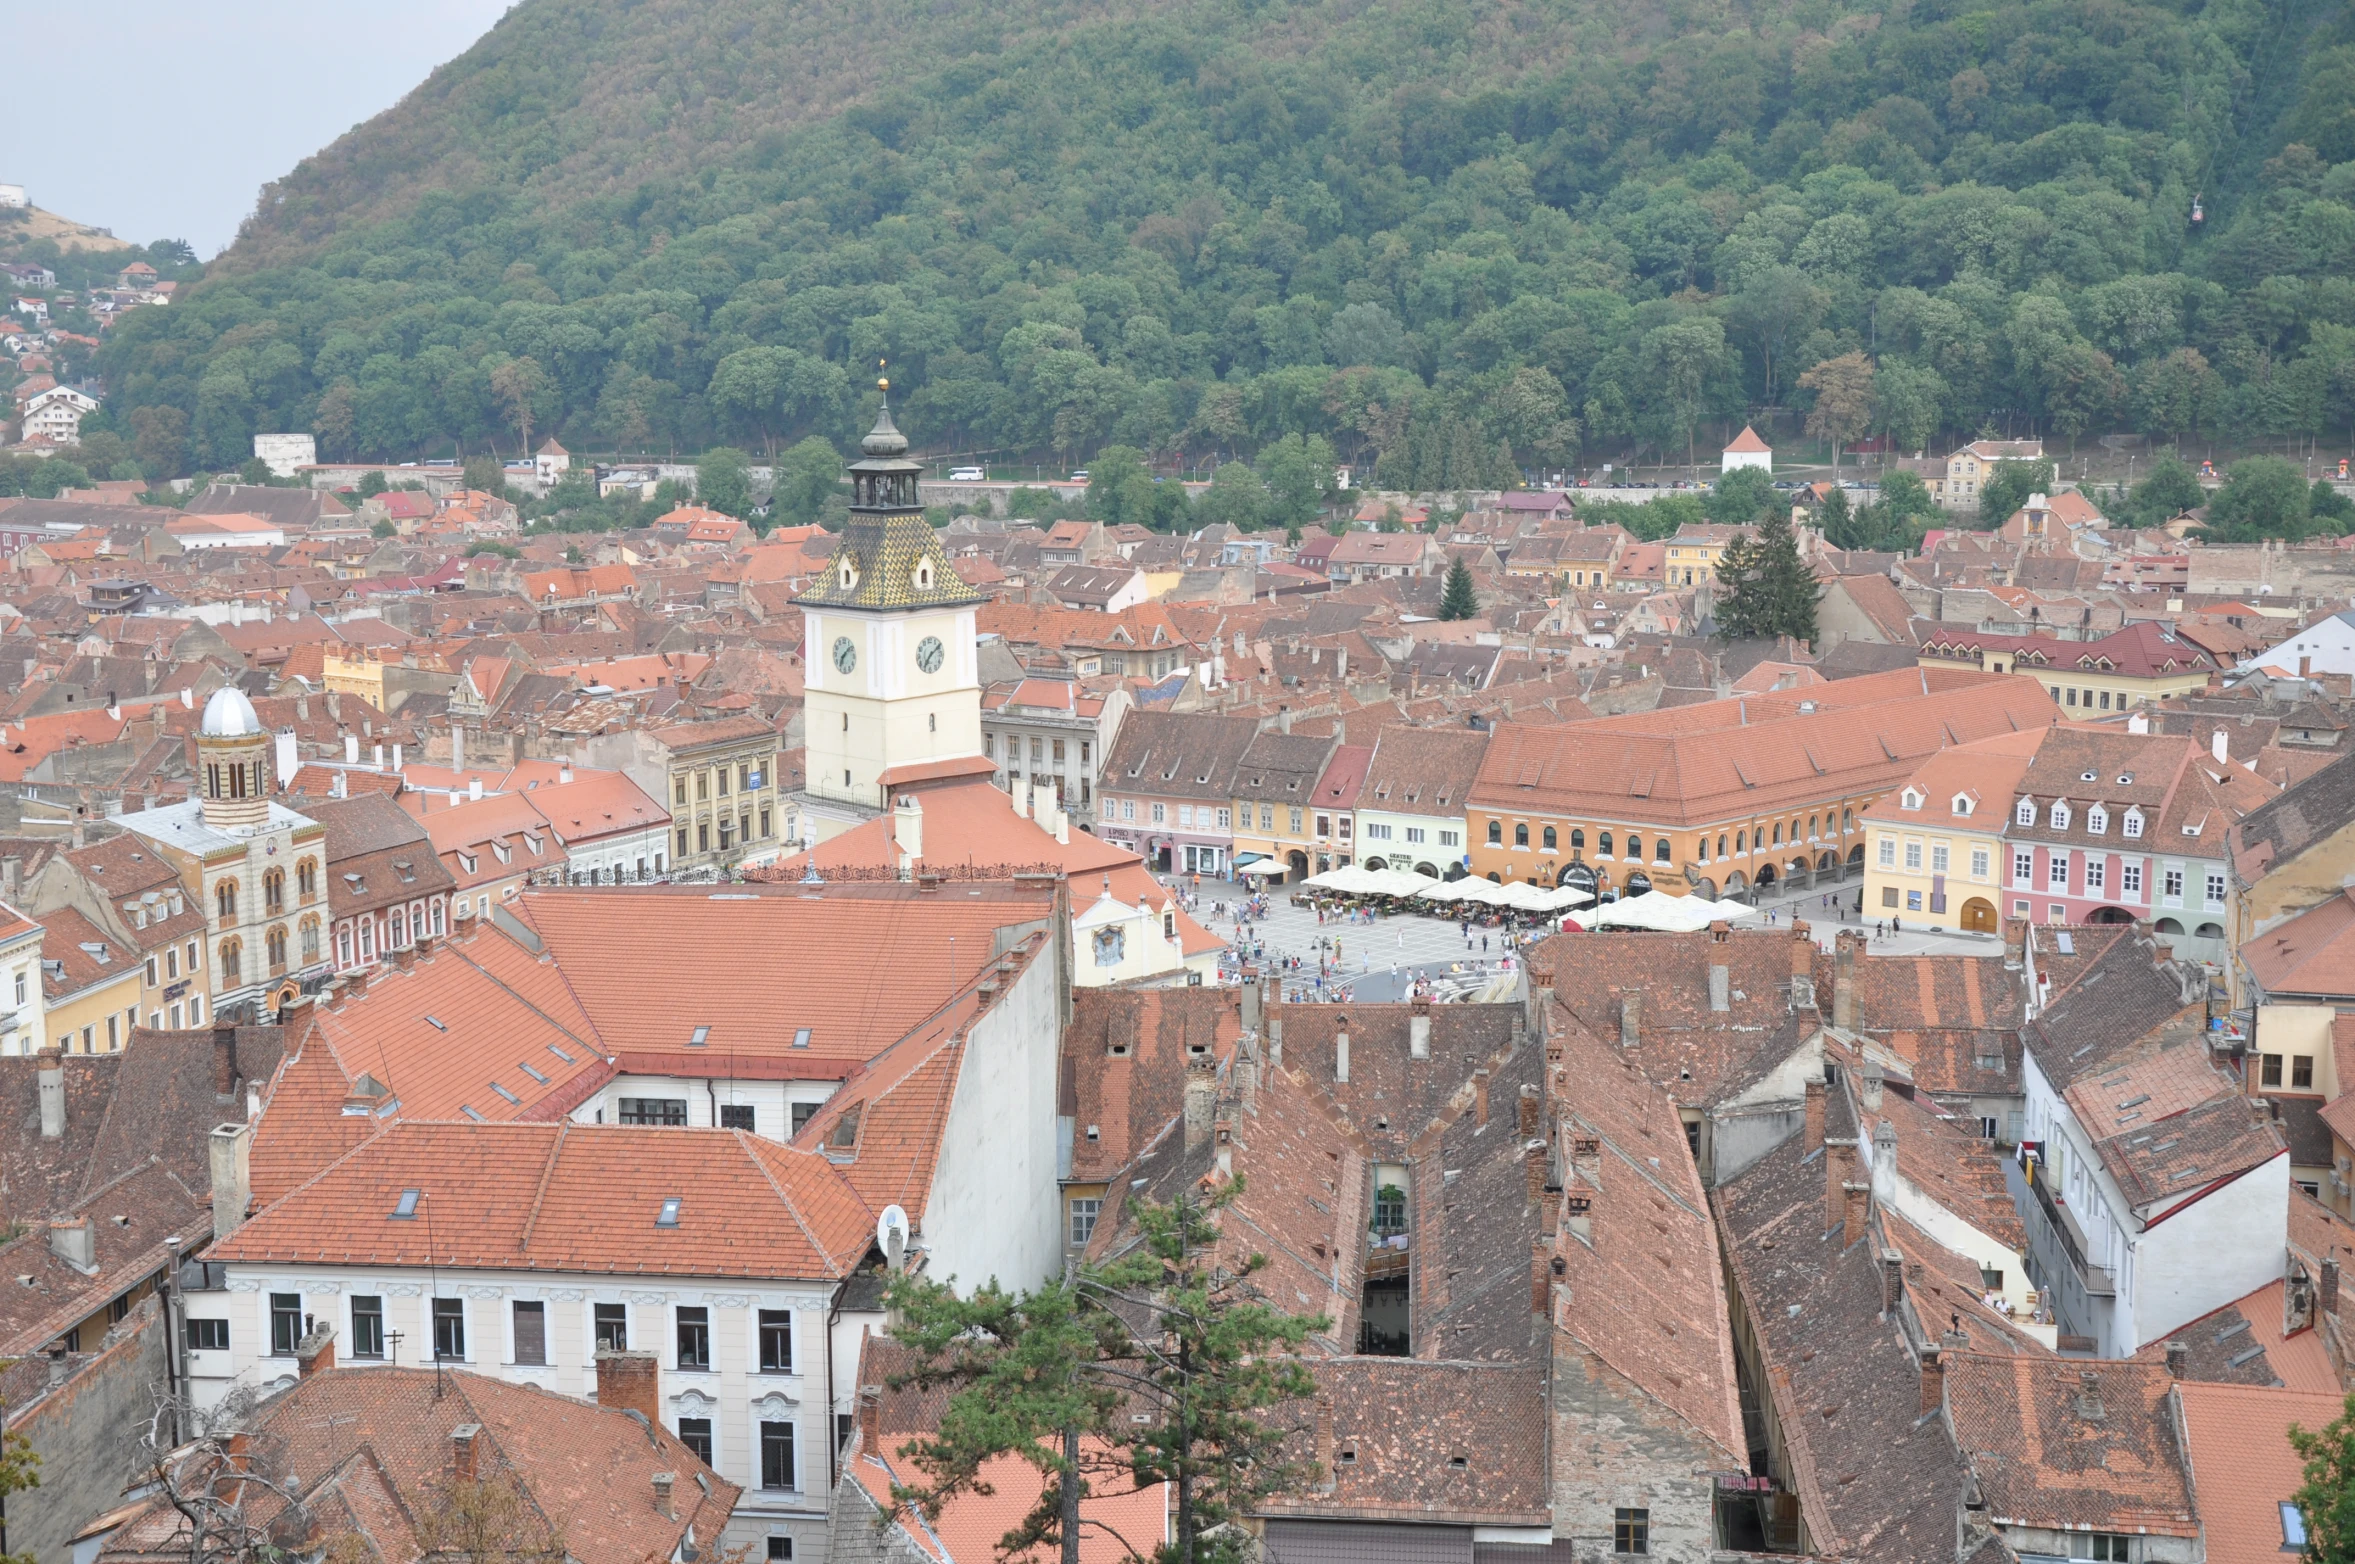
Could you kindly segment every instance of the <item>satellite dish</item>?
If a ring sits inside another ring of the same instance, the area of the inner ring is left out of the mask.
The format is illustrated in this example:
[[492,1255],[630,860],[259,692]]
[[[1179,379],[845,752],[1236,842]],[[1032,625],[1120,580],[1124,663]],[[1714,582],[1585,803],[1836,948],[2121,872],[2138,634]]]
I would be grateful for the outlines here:
[[909,1234],[909,1219],[901,1206],[890,1203],[879,1214],[876,1233],[878,1244],[885,1254],[889,1268],[895,1271],[901,1269]]

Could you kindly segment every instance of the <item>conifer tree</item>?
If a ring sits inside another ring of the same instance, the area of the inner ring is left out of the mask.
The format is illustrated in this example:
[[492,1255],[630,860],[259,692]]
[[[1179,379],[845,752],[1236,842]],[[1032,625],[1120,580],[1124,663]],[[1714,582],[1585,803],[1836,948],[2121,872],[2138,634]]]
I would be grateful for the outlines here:
[[1778,510],[1769,513],[1757,528],[1755,536],[1738,539],[1726,550],[1718,570],[1720,595],[1716,610],[1718,634],[1730,639],[1764,638],[1788,635],[1799,642],[1812,643],[1816,636],[1817,582],[1801,556],[1787,517]]
[[1866,515],[1850,505],[1844,489],[1835,485],[1817,510],[1816,520],[1830,545],[1843,549],[1862,549],[1872,547],[1876,539],[1876,530]]
[[1460,556],[1452,561],[1446,574],[1439,617],[1445,621],[1461,621],[1476,618],[1481,608],[1470,571]]

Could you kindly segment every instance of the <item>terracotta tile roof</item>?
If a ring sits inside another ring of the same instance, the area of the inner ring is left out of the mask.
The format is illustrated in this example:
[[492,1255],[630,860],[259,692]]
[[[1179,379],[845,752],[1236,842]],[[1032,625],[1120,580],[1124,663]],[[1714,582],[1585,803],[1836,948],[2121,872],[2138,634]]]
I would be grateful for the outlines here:
[[[691,1533],[705,1549],[715,1545],[743,1491],[708,1470],[670,1431],[626,1412],[468,1372],[371,1367],[334,1369],[307,1376],[256,1410],[252,1458],[298,1496],[319,1532],[364,1535],[363,1553],[393,1564],[431,1555],[428,1539],[448,1503],[453,1427],[475,1424],[477,1473],[484,1481],[513,1483],[525,1534],[502,1539],[501,1556],[543,1556],[556,1551],[583,1564],[637,1564],[674,1557]],[[126,1519],[107,1539],[100,1557],[114,1564],[187,1557],[190,1545],[182,1516],[159,1496]],[[285,1505],[275,1493],[257,1490],[247,1518],[269,1526]],[[658,1510],[653,1480],[658,1473],[676,1474],[671,1517]]]
[[[1575,1025],[1614,1045],[1626,1034],[1630,1006],[1634,1011],[1635,1055],[1640,1069],[1682,1105],[1703,1107],[1738,1094],[1782,1063],[1802,1039],[1801,1014],[1812,1031],[1816,1013],[1791,1010],[1793,976],[1812,978],[1815,951],[1810,938],[1794,931],[1741,930],[1715,942],[1710,933],[1588,932],[1557,935],[1531,948],[1526,956],[1533,983],[1551,988]],[[1728,967],[1729,1008],[1722,1013],[1710,1009],[1711,966]]]
[[2200,1533],[2185,1456],[2176,1439],[2167,1396],[2174,1383],[2164,1368],[2131,1362],[1990,1357],[1961,1352],[1946,1366],[1945,1395],[1956,1439],[1986,1500],[1991,1521],[2006,1525],[2195,1537]]
[[1111,751],[1106,755],[1098,786],[1101,791],[1147,797],[1231,800],[1245,752],[1259,735],[1254,719],[1138,710],[1125,717]]
[[2024,1038],[2054,1089],[2064,1091],[2082,1076],[2097,1072],[2147,1038],[2157,1041],[2199,1037],[2205,1028],[2205,975],[2184,972],[2160,955],[2149,937],[2135,932],[2109,946],[2025,1028]]
[[[1330,1481],[1269,1502],[1261,1512],[1272,1517],[1312,1517],[1417,1524],[1543,1526],[1551,1523],[1551,1481],[1546,1434],[1549,1398],[1545,1372],[1535,1364],[1479,1364],[1364,1357],[1313,1365],[1320,1402],[1328,1403],[1336,1458]],[[1302,1432],[1289,1441],[1293,1458],[1314,1462],[1313,1435]],[[1293,1408],[1292,1417],[1312,1428],[1322,1408]]]
[[69,904],[42,915],[43,986],[46,998],[53,1005],[64,997],[136,974],[139,966],[133,952]]
[[738,742],[766,735],[777,736],[776,725],[766,718],[758,716],[741,716],[670,725],[653,730],[651,736],[675,752],[697,749],[709,745]]
[[605,836],[639,831],[669,820],[669,810],[622,771],[575,771],[571,782],[540,783],[526,795],[567,845],[591,842]]
[[2343,891],[2252,938],[2240,947],[2239,955],[2247,974],[2269,995],[2355,996],[2355,891]]
[[[1871,676],[1777,696],[1734,698],[1636,717],[1603,718],[1567,726],[1532,727],[1508,722],[1497,727],[1469,802],[1476,808],[1613,818],[1629,814],[1659,824],[1704,824],[1893,786],[1938,750],[1994,735],[2049,726],[2058,714],[2049,696],[2030,680],[1990,675],[1959,686],[1923,688],[1856,706],[1845,698],[1855,686],[1877,685],[1885,676]],[[1821,691],[1834,692],[1821,708],[1802,711],[1793,696],[1812,697]]]
[[2286,1330],[2285,1284],[2278,1279],[2227,1306],[2177,1328],[2169,1338],[2148,1343],[2134,1355],[2138,1361],[2164,1364],[2170,1340],[2186,1348],[2186,1366],[2178,1378],[2204,1383],[2286,1387],[2294,1391],[2339,1394],[2339,1381],[2330,1346],[2313,1323],[2305,1324],[2293,1332]]
[[1082,1182],[1110,1178],[1180,1114],[1188,1063],[1195,1057],[1210,1058],[1222,1069],[1231,1058],[1242,1028],[1239,990],[1221,986],[1140,989],[1088,988],[1074,991],[1072,1017],[1064,1032],[1060,1087],[1066,1115],[1074,1121],[1069,1179]]
[[1491,737],[1485,729],[1384,726],[1380,731],[1359,797],[1359,807],[1379,811],[1459,817]]
[[1745,425],[1740,435],[1724,448],[1728,452],[1748,454],[1755,453],[1770,453],[1770,448],[1751,426]]
[[[265,1208],[208,1253],[226,1262],[395,1266],[427,1263],[549,1273],[798,1278],[844,1276],[871,1245],[873,1213],[825,1158],[740,1131],[567,1124],[485,1124],[411,1121],[396,1123]],[[406,1189],[419,1189],[435,1211],[432,1221],[393,1215]],[[657,1226],[666,1200],[679,1198],[676,1226]]]
[[[1866,820],[1918,828],[1960,829],[2000,836],[2019,788],[2019,779],[2029,768],[2039,747],[2056,729],[2034,728],[2003,734],[1936,752],[1906,779],[1905,786],[1886,793],[1863,815]],[[1923,795],[1920,807],[1909,810],[1903,806],[1902,793],[1911,790]],[[1956,812],[1958,799],[1968,812]]]
[[[1729,1316],[1721,1293],[1722,1257],[1696,1164],[1681,1152],[1684,1131],[1675,1099],[1643,1075],[1626,1051],[1591,1035],[1557,1003],[1549,1011],[1547,1037],[1560,1116],[1553,1135],[1565,1201],[1587,1200],[1588,1236],[1581,1238],[1565,1224],[1554,1240],[1570,1304],[1557,1312],[1557,1326],[1619,1376],[1676,1412],[1693,1431],[1725,1453],[1728,1467],[1744,1466],[1746,1454]],[[1580,1300],[1610,1299],[1608,1308],[1580,1308]]]
[[2288,1442],[2287,1431],[2293,1424],[2315,1432],[2329,1425],[2341,1411],[2338,1391],[2305,1391],[2189,1383],[2178,1387],[2188,1458],[2209,1564],[2274,1564],[2293,1551],[2285,1543],[2279,1506],[2294,1498],[2304,1479],[2303,1463]]
[[1958,625],[1941,624],[1928,634],[1920,647],[1923,658],[1979,664],[1990,653],[2011,653],[2013,666],[2023,671],[2097,673],[2127,677],[2152,678],[2219,671],[2217,660],[2200,647],[2175,635],[2171,626],[2150,620],[2137,620],[2110,634],[2090,641],[2064,641],[2042,636],[1980,633]]

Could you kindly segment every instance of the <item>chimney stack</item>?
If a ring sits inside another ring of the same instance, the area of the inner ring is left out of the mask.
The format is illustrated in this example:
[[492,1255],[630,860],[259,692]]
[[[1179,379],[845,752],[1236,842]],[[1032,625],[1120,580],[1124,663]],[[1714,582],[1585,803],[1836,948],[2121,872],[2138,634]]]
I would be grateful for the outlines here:
[[90,1275],[96,1273],[95,1226],[87,1215],[73,1218],[51,1220],[48,1225],[49,1247],[57,1257],[83,1274]]
[[1844,1191],[1852,1165],[1855,1141],[1828,1136],[1824,1143],[1825,1212],[1824,1226],[1827,1231],[1845,1227],[1845,1200]]
[[878,1383],[858,1386],[858,1422],[863,1452],[871,1456],[880,1452],[880,1409],[883,1387]]
[[1429,997],[1419,997],[1413,1001],[1409,1020],[1410,1058],[1427,1059],[1430,1055],[1431,1017]]
[[250,1199],[250,1159],[252,1128],[246,1124],[221,1124],[211,1131],[208,1143],[214,1239],[224,1238],[242,1225]]
[[1345,1085],[1350,1080],[1350,1038],[1345,1027],[1335,1033],[1335,1081]]
[[[1712,1012],[1723,1013],[1730,1011],[1730,966],[1722,959],[1713,959],[1708,970],[1709,1006]],[[1713,952],[1713,957],[1721,953]]]
[[1489,1121],[1489,1073],[1484,1067],[1474,1071],[1473,1079],[1475,1124],[1484,1127]]
[[644,1351],[618,1351],[600,1348],[595,1354],[595,1393],[597,1405],[639,1412],[650,1427],[660,1422],[658,1362],[655,1353]]
[[[1540,1099],[1539,1088],[1533,1084],[1524,1084],[1519,1090],[1517,1132],[1525,1138],[1539,1133],[1540,1109]],[[1485,1082],[1483,1071],[1483,1087]]]
[[1283,1018],[1270,1014],[1266,1027],[1269,1044],[1269,1064],[1271,1069],[1279,1070],[1283,1069]]
[[1863,1066],[1861,1095],[1862,1105],[1867,1112],[1878,1112],[1881,1107],[1885,1083],[1884,1071],[1880,1065],[1869,1061]]
[[1884,1250],[1881,1258],[1882,1278],[1882,1316],[1886,1318],[1896,1313],[1903,1297],[1903,1258],[1901,1252],[1894,1250]]
[[677,1519],[673,1501],[673,1492],[677,1477],[675,1472],[665,1471],[653,1474],[652,1483],[655,1507],[658,1513],[666,1520]]
[[[299,1377],[309,1377],[319,1371],[334,1369],[336,1362],[333,1324],[319,1320],[298,1342],[295,1348]],[[461,1469],[461,1477],[472,1481],[472,1472],[469,1465]]]
[[2212,734],[2211,748],[2214,761],[2219,765],[2229,764],[2229,745],[2226,730],[2220,725]]
[[[453,1470],[457,1481],[467,1483],[478,1482],[477,1443],[482,1430],[479,1424],[465,1423],[452,1428],[451,1437]],[[306,1364],[304,1373],[311,1372]]]
[[1545,1191],[1547,1174],[1547,1141],[1541,1137],[1531,1137],[1524,1144],[1525,1181],[1529,1198],[1533,1203],[1541,1201]]
[[1624,1049],[1638,1046],[1640,1039],[1640,1022],[1641,992],[1632,992],[1622,996],[1620,1019],[1621,1044]]
[[1863,930],[1843,929],[1836,935],[1834,957],[1834,989],[1832,1023],[1838,1030],[1853,1031],[1857,1025],[1855,982],[1856,959],[1867,941]]
[[2318,1283],[2317,1308],[2321,1313],[2335,1315],[2338,1309],[2341,1270],[2339,1262],[2333,1257],[2321,1261]]
[[236,1052],[236,1029],[234,1025],[216,1025],[212,1030],[214,1065],[214,1085],[216,1098],[225,1102],[235,1097],[238,1072]]
[[1821,1078],[1806,1082],[1804,1093],[1805,1117],[1804,1124],[1805,1150],[1811,1152],[1823,1146],[1825,1130],[1825,1087]]
[[1322,1491],[1331,1492],[1337,1485],[1337,1454],[1333,1396],[1328,1392],[1321,1392],[1316,1397],[1315,1418],[1316,1458],[1320,1475],[1319,1484]]
[[1842,1245],[1844,1249],[1857,1243],[1865,1234],[1869,1212],[1870,1186],[1852,1181],[1844,1182],[1842,1190]]
[[2188,1348],[2186,1343],[2179,1339],[2169,1339],[2165,1345],[2165,1363],[2168,1374],[2173,1379],[2183,1379],[2188,1367]]
[[1190,1069],[1183,1088],[1183,1145],[1190,1153],[1208,1143],[1212,1133],[1216,1096],[1216,1080],[1211,1070],[1197,1066]]
[[1941,1351],[1937,1346],[1924,1346],[1920,1358],[1920,1411],[1925,1414],[1941,1409],[1944,1401],[1944,1368]]
[[41,1131],[43,1139],[61,1139],[65,1133],[66,1111],[62,1049],[46,1046],[40,1051],[37,1078]]

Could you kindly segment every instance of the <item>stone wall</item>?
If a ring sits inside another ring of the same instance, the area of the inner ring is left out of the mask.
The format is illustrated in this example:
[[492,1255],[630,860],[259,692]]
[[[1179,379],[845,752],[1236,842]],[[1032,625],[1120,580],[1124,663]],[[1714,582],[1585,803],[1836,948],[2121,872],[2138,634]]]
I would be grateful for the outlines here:
[[8,1431],[24,1434],[40,1457],[40,1488],[7,1496],[6,1545],[10,1553],[31,1554],[42,1564],[71,1564],[71,1536],[90,1520],[119,1504],[125,1487],[144,1470],[143,1442],[160,1398],[168,1394],[167,1332],[159,1301],[151,1295],[109,1332],[95,1355],[72,1357],[63,1383],[47,1385],[48,1362],[26,1359],[18,1367],[30,1371],[30,1394],[19,1400],[13,1371],[3,1385],[10,1398],[5,1414]]

